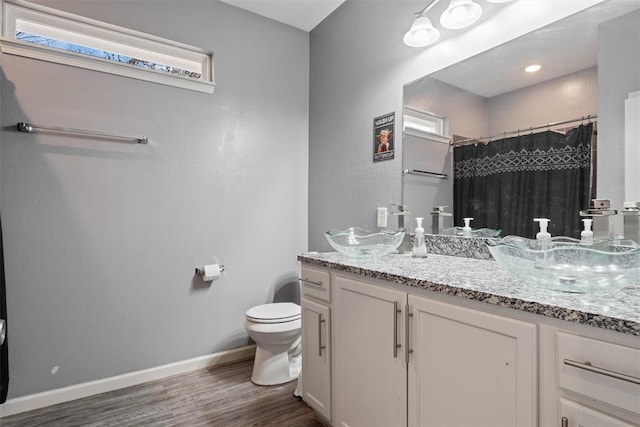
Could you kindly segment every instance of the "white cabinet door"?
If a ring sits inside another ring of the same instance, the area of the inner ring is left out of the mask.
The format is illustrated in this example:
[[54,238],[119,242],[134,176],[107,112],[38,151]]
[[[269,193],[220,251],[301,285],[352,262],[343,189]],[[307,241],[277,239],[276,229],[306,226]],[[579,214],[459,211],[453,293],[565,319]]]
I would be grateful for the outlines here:
[[404,337],[403,318],[406,301],[406,293],[338,276],[334,276],[334,290],[333,329],[335,338],[333,355],[334,371],[334,426],[349,427],[401,427],[406,425],[406,366],[404,358]]
[[323,416],[326,420],[331,421],[331,377],[330,308],[326,305],[317,303],[307,298],[301,298],[302,316],[302,385],[303,400],[318,413]]
[[410,347],[413,351],[410,357],[408,376],[408,426],[489,427],[535,426],[537,409],[536,325],[410,295],[409,305],[412,315],[409,323]]
[[560,413],[558,427],[633,427],[633,425],[609,416],[574,402],[559,397],[559,407]]

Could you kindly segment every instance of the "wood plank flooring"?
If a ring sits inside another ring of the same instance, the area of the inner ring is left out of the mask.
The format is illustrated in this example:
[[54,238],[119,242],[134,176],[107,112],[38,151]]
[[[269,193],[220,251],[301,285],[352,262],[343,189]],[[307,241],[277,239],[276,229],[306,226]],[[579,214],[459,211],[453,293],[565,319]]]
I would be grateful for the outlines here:
[[311,409],[292,394],[298,382],[294,381],[278,386],[265,387],[254,385],[250,380],[253,360],[220,367],[202,369],[106,393],[6,417],[0,419],[0,427],[63,426],[101,427],[106,426],[198,426],[243,427],[247,426],[318,427],[322,426]]

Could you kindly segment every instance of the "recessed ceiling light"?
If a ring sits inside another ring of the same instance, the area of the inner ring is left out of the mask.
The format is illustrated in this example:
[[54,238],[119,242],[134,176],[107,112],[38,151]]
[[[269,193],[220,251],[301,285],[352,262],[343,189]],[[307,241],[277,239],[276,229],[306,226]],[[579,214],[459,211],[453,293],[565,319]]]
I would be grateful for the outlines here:
[[537,72],[538,71],[542,68],[541,65],[537,64],[533,64],[528,66],[524,69],[524,70],[529,73]]

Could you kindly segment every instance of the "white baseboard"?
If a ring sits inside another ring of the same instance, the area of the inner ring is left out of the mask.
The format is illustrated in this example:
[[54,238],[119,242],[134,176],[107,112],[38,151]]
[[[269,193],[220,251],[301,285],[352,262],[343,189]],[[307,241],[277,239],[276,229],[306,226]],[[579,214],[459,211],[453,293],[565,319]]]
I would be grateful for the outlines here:
[[220,366],[231,363],[252,359],[255,353],[255,344],[238,348],[151,368],[107,378],[16,398],[7,400],[4,404],[0,405],[0,418],[19,413],[70,401],[147,382],[190,371],[207,367]]

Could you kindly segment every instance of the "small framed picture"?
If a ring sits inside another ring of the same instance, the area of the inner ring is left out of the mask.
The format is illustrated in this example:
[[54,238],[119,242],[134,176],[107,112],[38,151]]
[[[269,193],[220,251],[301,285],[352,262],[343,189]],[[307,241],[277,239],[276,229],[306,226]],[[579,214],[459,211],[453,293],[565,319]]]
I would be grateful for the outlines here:
[[394,144],[395,111],[381,116],[374,118],[373,123],[374,134],[373,147],[373,162],[394,159]]

